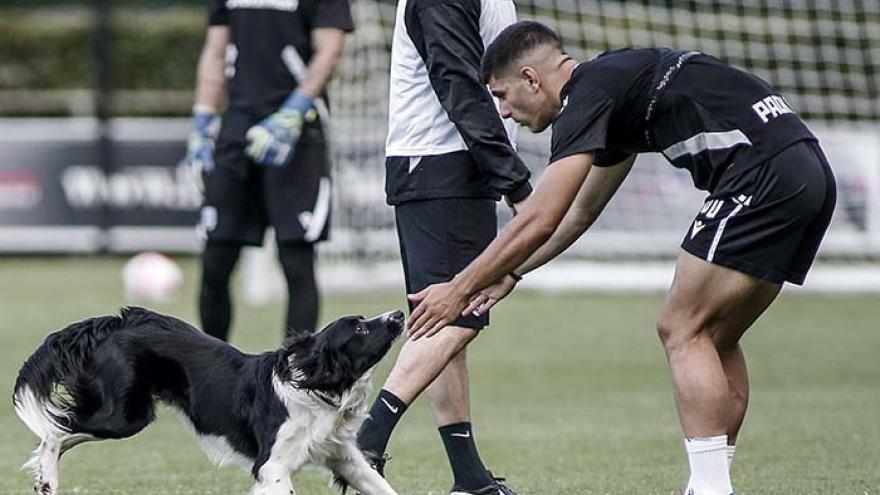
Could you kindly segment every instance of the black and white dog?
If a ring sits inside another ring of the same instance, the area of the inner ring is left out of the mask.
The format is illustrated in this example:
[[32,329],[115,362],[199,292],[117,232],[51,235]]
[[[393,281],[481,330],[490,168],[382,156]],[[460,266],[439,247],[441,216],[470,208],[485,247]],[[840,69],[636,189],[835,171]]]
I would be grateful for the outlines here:
[[208,455],[218,464],[237,464],[250,469],[256,480],[251,495],[289,495],[295,493],[289,476],[307,462],[327,466],[335,475],[366,495],[394,495],[392,487],[370,467],[356,446],[355,433],[364,416],[372,372],[404,328],[403,312],[395,311],[367,320],[360,316],[343,317],[316,334],[303,334],[290,338],[280,350],[250,356],[180,320],[139,308],[124,308],[119,316],[98,317],[75,323],[49,336],[23,366],[16,382],[13,399],[16,413],[42,441],[25,467],[32,470],[38,495],[56,495],[59,483],[58,465],[61,454],[86,441],[126,438],[138,433],[153,420],[156,400],[174,406],[192,426]]

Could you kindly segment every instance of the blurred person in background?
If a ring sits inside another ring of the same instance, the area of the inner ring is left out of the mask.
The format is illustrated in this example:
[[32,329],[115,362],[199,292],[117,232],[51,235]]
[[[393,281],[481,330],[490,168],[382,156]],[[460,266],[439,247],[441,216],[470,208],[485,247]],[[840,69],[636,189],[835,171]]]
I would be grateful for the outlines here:
[[[345,33],[354,29],[348,0],[208,0],[208,33],[198,64],[192,132],[189,138],[187,160],[203,186],[204,198],[198,230],[206,240],[202,258],[202,283],[198,307],[204,332],[227,341],[232,316],[229,282],[243,245],[261,246],[267,226],[274,227],[280,260],[288,288],[287,332],[314,331],[318,319],[319,297],[314,270],[315,244],[328,237],[330,206],[330,167],[324,127],[327,118],[325,88],[343,52]],[[220,124],[218,114],[225,100],[227,104]]]

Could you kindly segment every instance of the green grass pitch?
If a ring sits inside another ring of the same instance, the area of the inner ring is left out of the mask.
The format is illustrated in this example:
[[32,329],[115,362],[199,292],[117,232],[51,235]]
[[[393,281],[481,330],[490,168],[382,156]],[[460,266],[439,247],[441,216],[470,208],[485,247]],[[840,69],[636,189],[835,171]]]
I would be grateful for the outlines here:
[[[493,326],[469,348],[473,418],[480,451],[487,464],[521,494],[672,494],[685,483],[686,461],[663,353],[654,332],[654,319],[663,300],[658,296],[574,294],[549,295],[521,291],[493,312]],[[752,378],[752,405],[740,441],[732,476],[738,494],[880,494],[880,300],[876,297],[823,297],[784,294],[743,340]],[[0,410],[0,494],[31,493],[28,475],[18,470],[35,444],[35,438],[13,414],[10,397],[18,367],[49,332],[86,317],[116,312],[121,303],[121,260],[96,258],[1,258],[0,271],[0,389],[7,402]],[[62,460],[62,494],[246,494],[252,480],[244,470],[213,468],[174,413],[163,407],[156,422],[133,439],[82,445]],[[389,479],[401,494],[446,494],[452,480],[438,435],[423,400],[419,400],[404,417],[390,445]],[[281,306],[259,309],[237,308],[233,343],[250,353],[275,347],[280,338]],[[326,296],[322,313],[324,322],[347,313],[375,314],[402,305],[401,293]],[[182,260],[187,276],[186,292],[179,303],[155,309],[195,321],[196,263]],[[306,469],[294,478],[299,494],[330,494],[327,473]],[[377,390],[397,351],[393,350],[373,382]]]

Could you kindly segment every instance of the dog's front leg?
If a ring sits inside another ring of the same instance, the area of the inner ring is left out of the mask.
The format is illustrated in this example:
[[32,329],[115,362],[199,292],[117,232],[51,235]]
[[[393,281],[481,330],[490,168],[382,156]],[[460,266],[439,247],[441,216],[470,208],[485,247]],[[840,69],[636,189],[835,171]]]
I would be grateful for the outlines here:
[[297,495],[291,480],[291,474],[301,467],[304,462],[304,456],[295,454],[288,458],[277,455],[272,456],[259,468],[257,481],[251,490],[250,495]]
[[332,462],[331,469],[338,474],[354,488],[365,495],[397,495],[395,491],[386,480],[371,467],[362,454],[356,447],[350,445],[345,447],[340,456]]
[[296,495],[290,476],[290,472],[271,472],[265,473],[269,476],[264,476],[261,469],[261,475],[250,491],[250,495]]

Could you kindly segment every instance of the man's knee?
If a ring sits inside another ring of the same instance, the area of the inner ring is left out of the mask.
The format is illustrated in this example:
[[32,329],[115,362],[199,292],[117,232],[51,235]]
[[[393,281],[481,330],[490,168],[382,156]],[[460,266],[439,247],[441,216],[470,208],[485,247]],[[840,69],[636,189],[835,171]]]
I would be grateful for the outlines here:
[[674,351],[686,346],[705,335],[709,335],[709,331],[706,319],[697,314],[689,313],[670,308],[666,308],[661,314],[657,321],[657,330],[658,336],[667,352]]
[[[394,368],[405,375],[429,364],[436,366],[444,367],[459,356],[470,341],[474,339],[478,333],[475,329],[451,326],[444,329],[437,334],[429,338],[424,338],[417,341],[408,341],[405,345]],[[422,359],[416,360],[406,358],[411,355],[416,356],[422,354]],[[425,359],[431,361],[426,363]]]

